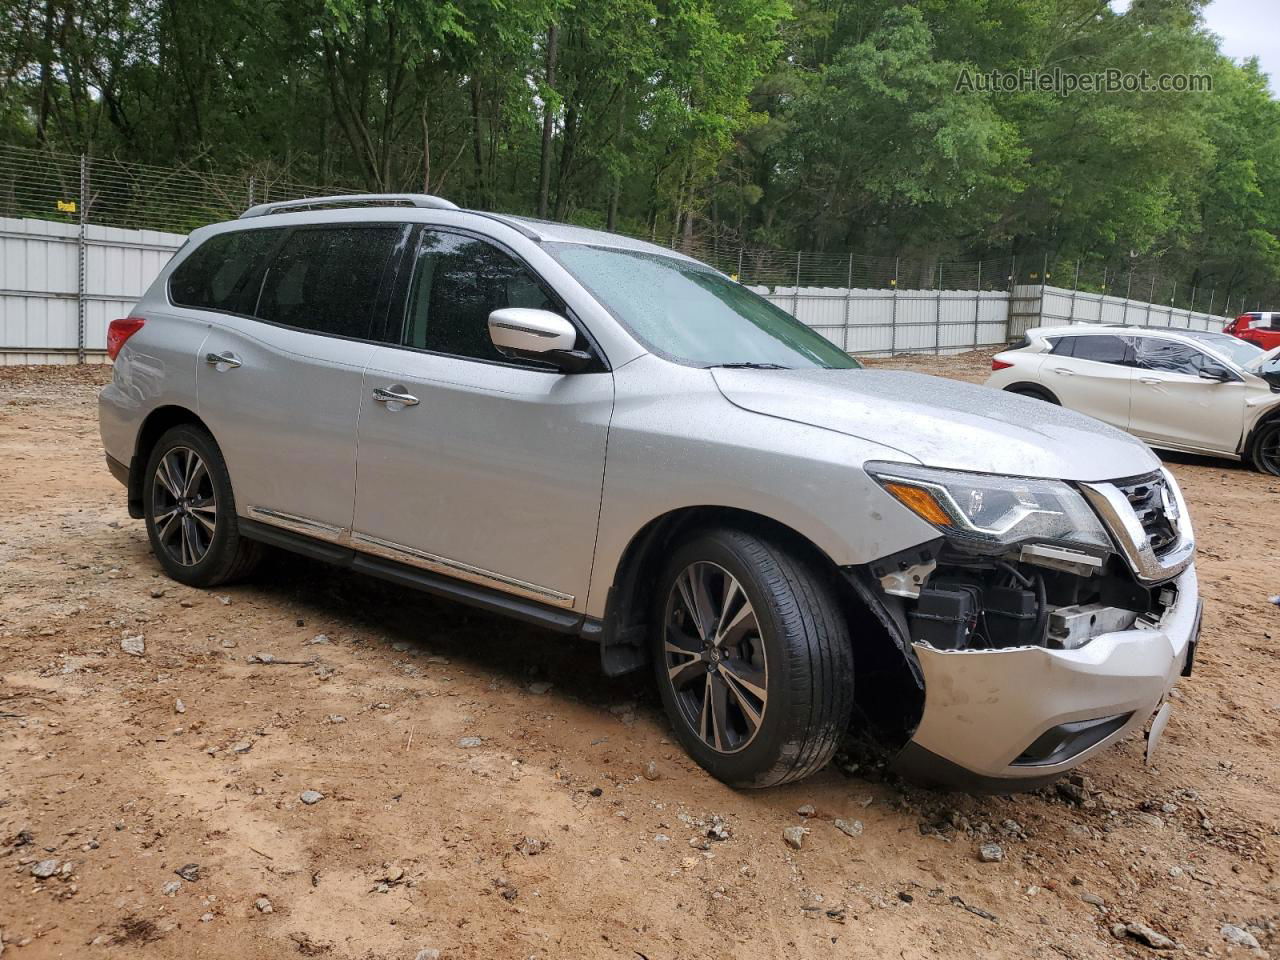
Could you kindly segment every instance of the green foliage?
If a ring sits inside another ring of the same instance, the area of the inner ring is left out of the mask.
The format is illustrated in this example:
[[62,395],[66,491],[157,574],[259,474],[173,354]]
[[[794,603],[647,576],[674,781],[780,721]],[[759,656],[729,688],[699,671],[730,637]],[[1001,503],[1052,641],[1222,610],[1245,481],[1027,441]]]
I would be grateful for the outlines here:
[[[710,232],[722,243],[942,257],[999,254],[1097,261],[1111,273],[1156,257],[1181,266],[1187,286],[1280,291],[1280,107],[1254,64],[1225,59],[1201,20],[1202,0],[1135,0],[1123,15],[1101,0],[375,0],[302,0],[281,4],[223,0],[0,0],[0,140],[244,177],[388,190],[431,190],[475,206],[533,214],[545,190],[548,215],[671,239]],[[1114,68],[1136,73],[1210,75],[1213,92],[1074,93],[968,88],[956,80],[995,70],[1088,73]]]

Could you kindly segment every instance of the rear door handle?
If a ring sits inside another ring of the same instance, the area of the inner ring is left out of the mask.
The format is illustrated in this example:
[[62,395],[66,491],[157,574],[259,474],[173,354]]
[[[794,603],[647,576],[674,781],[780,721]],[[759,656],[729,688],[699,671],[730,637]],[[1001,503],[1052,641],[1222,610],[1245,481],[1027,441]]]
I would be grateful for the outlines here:
[[1154,377],[1140,377],[1138,382],[1149,385],[1159,385],[1165,382],[1163,379]]
[[228,351],[221,354],[211,352],[206,355],[205,359],[206,363],[212,366],[224,366],[231,369],[240,367],[243,363],[232,353]]
[[375,388],[372,395],[375,401],[387,404],[397,403],[407,407],[418,405],[420,401],[418,398],[406,392],[401,388],[394,386],[390,388]]
[[1053,372],[1065,376],[1070,376],[1075,375],[1073,371],[1067,368],[1060,368],[1053,368]]

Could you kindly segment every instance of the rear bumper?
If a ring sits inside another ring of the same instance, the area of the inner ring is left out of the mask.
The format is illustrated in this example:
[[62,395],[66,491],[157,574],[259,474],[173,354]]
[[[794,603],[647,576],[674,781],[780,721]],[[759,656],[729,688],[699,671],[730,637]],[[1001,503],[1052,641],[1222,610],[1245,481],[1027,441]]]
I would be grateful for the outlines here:
[[1201,608],[1194,565],[1175,580],[1179,596],[1156,629],[1134,629],[1101,635],[1076,650],[1054,650],[1038,647],[975,651],[942,651],[918,644],[914,648],[924,674],[925,702],[921,721],[907,746],[894,760],[894,769],[912,780],[980,792],[1004,792],[1031,789],[1053,780],[1118,739],[1145,726],[1179,676],[1190,666],[1199,629]]

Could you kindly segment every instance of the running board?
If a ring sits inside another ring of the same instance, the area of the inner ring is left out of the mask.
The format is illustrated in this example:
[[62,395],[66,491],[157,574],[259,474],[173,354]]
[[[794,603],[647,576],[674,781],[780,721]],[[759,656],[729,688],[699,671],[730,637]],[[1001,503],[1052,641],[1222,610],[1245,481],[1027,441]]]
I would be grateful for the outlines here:
[[359,552],[352,548],[331,543],[248,518],[237,517],[239,531],[246,538],[448,599],[535,625],[555,632],[582,636],[599,642],[601,635],[601,623],[596,619],[396,561]]

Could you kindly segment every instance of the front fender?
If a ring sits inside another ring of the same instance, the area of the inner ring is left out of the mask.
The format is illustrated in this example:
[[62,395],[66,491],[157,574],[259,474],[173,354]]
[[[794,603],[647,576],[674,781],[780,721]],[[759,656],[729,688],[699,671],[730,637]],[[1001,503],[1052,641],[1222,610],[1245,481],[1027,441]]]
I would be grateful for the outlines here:
[[811,541],[838,566],[861,565],[937,537],[934,530],[887,495],[861,468],[872,459],[904,460],[901,451],[835,432],[742,409],[728,402],[716,387],[708,370],[684,367],[648,355],[615,370],[616,404],[610,427],[599,529],[586,613],[590,616],[603,617],[607,594],[631,539],[654,519],[685,508],[722,507],[765,516]]

